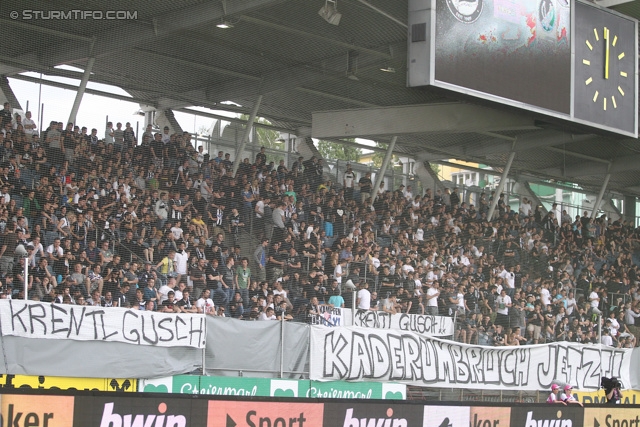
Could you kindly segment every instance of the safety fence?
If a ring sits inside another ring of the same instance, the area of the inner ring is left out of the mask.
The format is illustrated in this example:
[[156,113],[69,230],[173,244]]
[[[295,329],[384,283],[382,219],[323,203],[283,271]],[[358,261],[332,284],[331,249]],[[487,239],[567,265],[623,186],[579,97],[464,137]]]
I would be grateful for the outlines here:
[[[245,376],[228,377],[193,375],[180,375],[149,379],[123,378],[89,378],[18,375],[5,374],[0,376],[0,394],[20,392],[36,392],[46,390],[75,392],[80,391],[122,393],[144,393],[188,395],[253,397],[384,400],[397,400],[490,402],[499,403],[544,403],[549,395],[547,391],[525,392],[518,390],[504,390],[494,391],[427,387],[419,388],[393,382],[364,381],[360,382],[296,380]],[[578,401],[585,404],[606,403],[605,390],[587,391],[574,389],[571,394]],[[632,405],[640,404],[640,390],[623,390],[621,403]]]
[[[640,350],[561,342],[541,345],[494,347],[464,344],[442,338],[452,328],[450,319],[437,316],[390,315],[379,313],[372,317],[359,313],[350,326],[309,325],[292,322],[264,321],[251,322],[201,315],[167,314],[117,308],[84,307],[0,299],[0,341],[3,359],[0,369],[2,374],[102,378],[108,371],[116,378],[155,379],[196,372],[212,376],[273,378],[295,380],[399,383],[419,387],[499,392],[506,391],[536,392],[548,389],[553,383],[570,384],[580,390],[593,392],[599,390],[601,377],[618,377],[625,389],[640,389]],[[132,389],[133,385],[116,380],[100,387]]]
[[488,404],[418,404],[414,402],[310,399],[304,401],[280,398],[227,398],[204,396],[183,396],[157,395],[123,396],[96,392],[92,393],[78,392],[76,396],[45,394],[2,394],[0,408],[2,425],[21,426],[54,426],[77,427],[109,426],[210,427],[258,426],[263,427],[355,427],[374,426],[397,427],[457,427],[526,426],[597,427],[601,425],[625,427],[637,425],[639,406],[595,406],[535,404],[492,405]]

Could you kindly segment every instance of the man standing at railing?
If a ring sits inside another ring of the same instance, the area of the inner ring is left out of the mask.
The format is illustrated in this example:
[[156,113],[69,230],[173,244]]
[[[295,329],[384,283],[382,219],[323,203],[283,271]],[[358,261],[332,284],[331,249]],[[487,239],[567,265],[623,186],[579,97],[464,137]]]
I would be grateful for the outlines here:
[[350,163],[347,164],[347,169],[344,174],[343,179],[343,187],[345,192],[344,197],[347,202],[353,199],[355,180],[356,175],[353,171]]
[[511,298],[507,295],[507,291],[504,287],[496,301],[496,308],[497,316],[495,322],[496,325],[501,325],[507,328],[510,326],[509,315],[509,310],[512,306],[512,302]]
[[258,270],[256,274],[256,278],[258,281],[262,281],[266,280],[266,275],[267,253],[267,248],[269,240],[267,238],[263,238],[260,245],[256,248],[253,254],[254,260],[257,266],[258,266]]
[[278,202],[277,207],[273,210],[272,214],[273,230],[273,242],[282,242],[286,231],[285,224],[285,216],[284,212],[285,204],[281,202]]
[[361,204],[364,204],[365,200],[369,197],[373,197],[371,194],[373,184],[371,178],[371,173],[367,172],[359,181],[358,183],[360,191],[361,200]]
[[175,271],[178,275],[177,277],[177,281],[179,284],[181,280],[186,280],[187,271],[190,254],[185,249],[186,245],[184,241],[178,241],[178,249],[175,254],[174,260],[175,264]]
[[241,259],[241,265],[237,267],[236,272],[235,280],[235,284],[234,288],[239,291],[242,297],[243,301],[245,307],[249,307],[249,300],[248,287],[250,283],[251,275],[251,270],[248,265],[248,260],[246,257]]
[[358,309],[369,310],[371,307],[371,294],[368,289],[368,284],[365,280],[360,283],[360,289],[357,294],[357,305],[356,305]]
[[600,296],[598,292],[602,288],[598,285],[594,285],[592,292],[590,294],[588,299],[590,304],[592,314],[601,314],[602,312],[599,308],[600,300]]
[[206,282],[206,288],[212,290],[212,297],[218,306],[227,306],[229,298],[225,289],[225,285],[222,273],[218,265],[219,263],[217,259],[213,259],[206,268],[205,272]]
[[175,252],[174,250],[170,250],[166,257],[165,257],[155,266],[158,271],[158,276],[162,281],[166,283],[168,277],[175,277],[176,273],[174,264]]

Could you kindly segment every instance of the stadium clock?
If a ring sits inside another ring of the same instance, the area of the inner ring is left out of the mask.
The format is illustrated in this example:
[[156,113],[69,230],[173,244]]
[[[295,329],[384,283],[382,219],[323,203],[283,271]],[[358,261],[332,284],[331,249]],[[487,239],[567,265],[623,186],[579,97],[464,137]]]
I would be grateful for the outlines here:
[[574,105],[576,117],[610,127],[633,132],[635,125],[636,81],[635,27],[633,22],[611,13],[600,12],[596,19],[591,19],[590,25],[578,25],[575,35],[575,79],[574,84],[575,92]]

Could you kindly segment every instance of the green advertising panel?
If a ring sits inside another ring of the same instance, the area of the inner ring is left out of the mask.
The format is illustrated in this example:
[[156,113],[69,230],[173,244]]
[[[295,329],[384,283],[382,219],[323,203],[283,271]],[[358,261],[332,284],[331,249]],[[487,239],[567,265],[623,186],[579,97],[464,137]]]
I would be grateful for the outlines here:
[[276,397],[292,397],[334,399],[378,399],[401,400],[406,399],[406,385],[392,383],[358,382],[351,383],[342,381],[323,382],[306,380],[294,380],[236,377],[218,377],[182,375],[171,377],[139,380],[138,391],[148,393],[204,394],[208,395],[241,396]]

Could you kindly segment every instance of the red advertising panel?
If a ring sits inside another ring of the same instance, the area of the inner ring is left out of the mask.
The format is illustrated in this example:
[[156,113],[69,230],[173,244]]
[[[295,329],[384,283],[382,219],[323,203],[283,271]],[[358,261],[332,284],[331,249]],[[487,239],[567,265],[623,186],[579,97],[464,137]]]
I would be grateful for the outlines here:
[[68,427],[73,425],[74,411],[74,398],[69,396],[50,396],[28,395],[2,395],[0,398],[0,426],[23,427],[39,427],[43,426],[50,427]]
[[[297,403],[238,401],[213,401],[209,401],[207,427],[323,427],[323,404],[315,403]],[[325,424],[325,426],[338,424]]]
[[510,427],[511,408],[507,407],[470,407],[470,427]]

